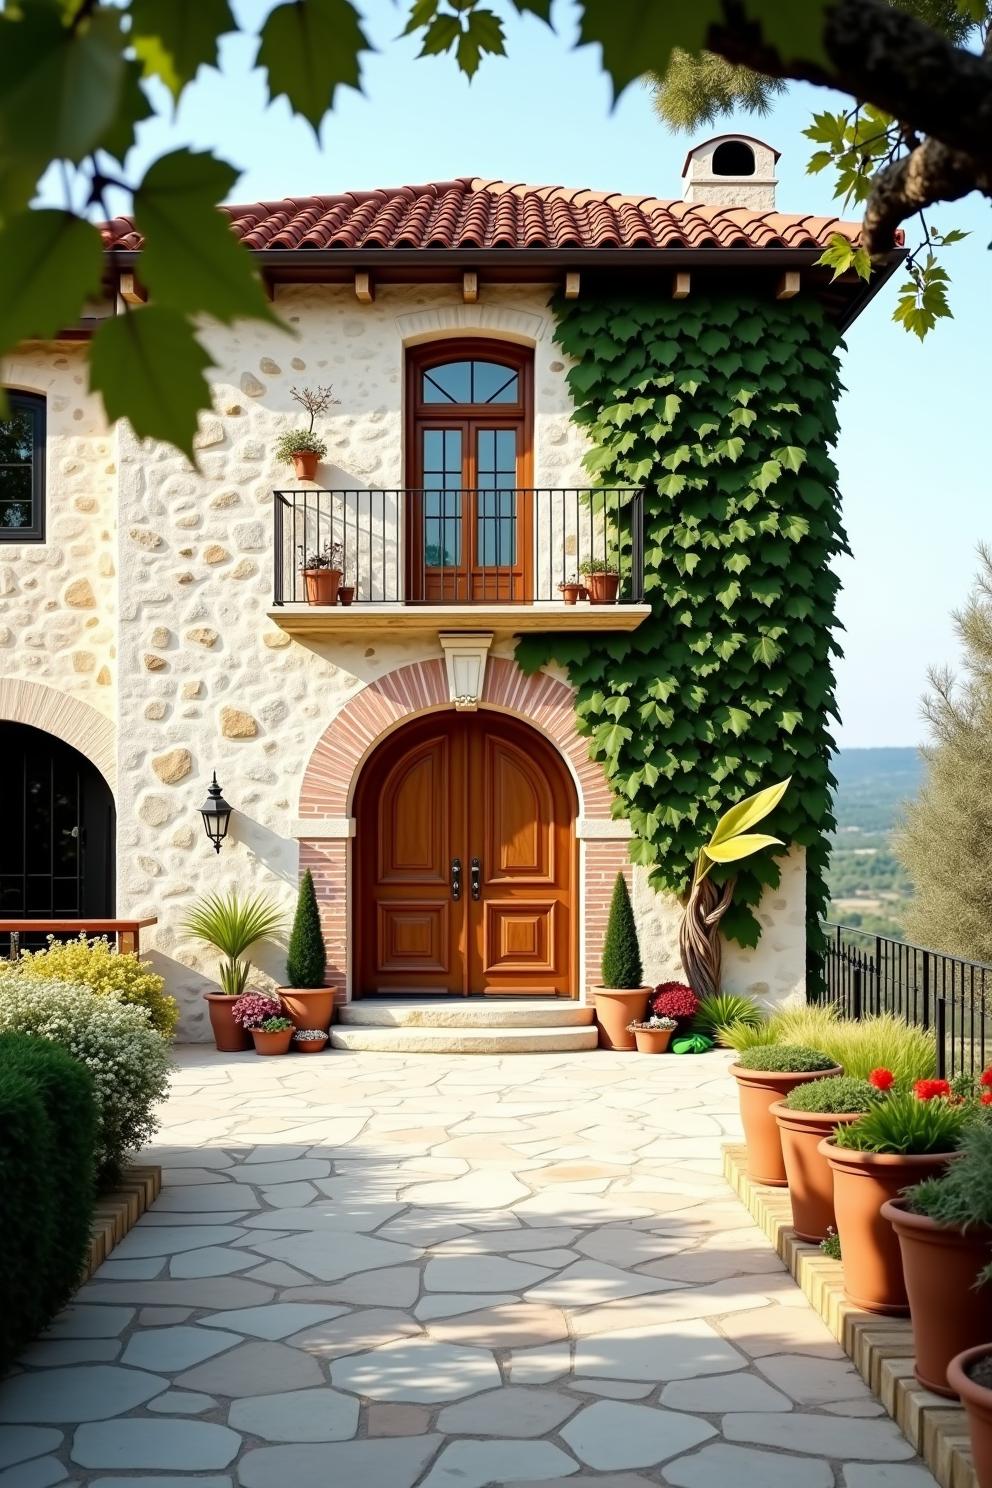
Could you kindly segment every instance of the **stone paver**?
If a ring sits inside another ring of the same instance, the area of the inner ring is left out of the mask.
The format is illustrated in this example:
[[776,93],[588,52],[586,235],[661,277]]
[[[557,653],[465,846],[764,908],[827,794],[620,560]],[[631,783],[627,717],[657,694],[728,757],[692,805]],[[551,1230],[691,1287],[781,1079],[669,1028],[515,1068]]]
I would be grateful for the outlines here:
[[720,1144],[739,1135],[726,1054],[656,1060],[614,1054],[450,1057],[339,1052],[310,1059],[263,1060],[181,1050],[159,1142],[147,1155],[166,1169],[162,1196],[0,1387],[0,1488],[401,1488],[649,1488],[934,1488],[933,1480],[880,1409],[721,1177]]

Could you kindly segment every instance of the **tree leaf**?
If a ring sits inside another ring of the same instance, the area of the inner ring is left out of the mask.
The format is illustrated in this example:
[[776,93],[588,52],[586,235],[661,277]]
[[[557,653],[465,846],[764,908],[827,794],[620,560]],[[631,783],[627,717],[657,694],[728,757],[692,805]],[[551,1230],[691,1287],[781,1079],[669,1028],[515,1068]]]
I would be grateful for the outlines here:
[[436,16],[426,27],[419,56],[437,55],[449,51],[462,35],[462,30],[458,17],[448,13]]
[[470,79],[474,76],[483,54],[505,55],[504,35],[501,20],[492,12],[483,8],[468,12],[466,29],[461,34],[456,50],[457,63],[462,72]]
[[237,27],[228,0],[131,0],[132,43],[146,75],[159,77],[174,97],[178,97],[185,85],[194,78],[201,65],[217,65],[219,36],[234,31]]
[[38,208],[9,218],[0,231],[0,352],[7,352],[26,337],[48,338],[77,322],[84,300],[100,290],[103,264],[102,242],[97,228],[68,212]]
[[642,0],[584,0],[580,26],[580,44],[599,44],[602,52],[602,66],[611,79],[615,96],[619,96],[628,85],[649,71],[665,75],[674,48],[696,54],[705,48],[709,26],[723,21],[721,0],[697,0],[689,6],[671,0],[654,0],[648,5]]
[[716,846],[739,834],[747,831],[770,814],[783,798],[791,782],[791,776],[783,781],[755,793],[728,810],[720,819],[710,839],[710,846]]
[[717,863],[727,863],[739,861],[767,847],[784,845],[780,839],[763,834],[745,834],[733,837],[718,844],[710,843],[705,846],[703,851],[708,858]]
[[94,334],[89,356],[90,390],[101,394],[109,421],[127,417],[137,437],[166,441],[194,460],[193,442],[199,411],[211,407],[210,390],[204,373],[211,359],[197,339],[189,319],[173,310],[156,304],[106,320]]
[[209,154],[178,150],[152,163],[134,196],[135,221],[147,240],[141,257],[141,277],[156,301],[187,315],[207,314],[225,324],[244,316],[281,325],[267,301],[248,254],[233,236],[228,221],[215,204],[229,189],[237,175],[233,168]]
[[270,97],[285,96],[294,112],[308,119],[316,134],[327,111],[332,107],[338,86],[360,87],[359,54],[370,48],[357,13],[350,0],[286,0],[271,11],[262,29],[257,65],[266,70]]

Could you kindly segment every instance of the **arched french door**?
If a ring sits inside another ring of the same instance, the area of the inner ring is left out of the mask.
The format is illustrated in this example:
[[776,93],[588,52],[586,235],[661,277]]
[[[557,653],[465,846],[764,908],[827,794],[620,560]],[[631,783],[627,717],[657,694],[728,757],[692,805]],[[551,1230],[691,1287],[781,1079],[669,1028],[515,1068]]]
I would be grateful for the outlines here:
[[485,709],[478,712],[438,712],[416,720],[390,735],[372,754],[362,772],[355,796],[354,954],[356,994],[478,994],[573,996],[577,994],[576,926],[578,906],[574,828],[577,806],[571,779],[552,746],[528,724]]
[[[16,722],[0,722],[0,772],[5,784],[5,823],[0,836],[0,918],[49,920],[112,918],[115,906],[115,806],[110,788],[92,763],[70,745],[41,730]],[[22,946],[34,945],[33,937],[21,935]]]

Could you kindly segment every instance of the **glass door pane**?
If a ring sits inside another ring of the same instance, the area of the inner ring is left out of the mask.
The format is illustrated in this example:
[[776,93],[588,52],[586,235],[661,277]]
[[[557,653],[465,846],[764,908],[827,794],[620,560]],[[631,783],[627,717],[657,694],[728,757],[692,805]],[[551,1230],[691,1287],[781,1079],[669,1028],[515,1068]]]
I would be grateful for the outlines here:
[[517,558],[517,431],[511,428],[491,429],[481,428],[476,433],[477,490],[476,513],[476,544],[477,564],[482,567],[507,567],[515,565]]
[[463,450],[462,432],[460,428],[422,430],[424,561],[427,568],[460,568],[462,560]]

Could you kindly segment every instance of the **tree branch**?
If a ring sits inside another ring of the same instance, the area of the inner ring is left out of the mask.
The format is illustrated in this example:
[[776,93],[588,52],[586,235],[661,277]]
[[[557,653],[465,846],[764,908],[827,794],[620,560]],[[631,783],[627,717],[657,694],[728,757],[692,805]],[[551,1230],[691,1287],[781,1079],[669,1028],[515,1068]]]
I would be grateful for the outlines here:
[[864,246],[873,259],[883,255],[893,247],[896,230],[902,222],[936,202],[959,199],[977,188],[992,197],[992,174],[982,168],[972,156],[948,148],[939,141],[931,138],[926,140],[906,155],[878,172],[873,181],[872,193],[866,204],[863,231]]

